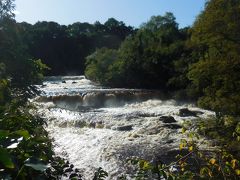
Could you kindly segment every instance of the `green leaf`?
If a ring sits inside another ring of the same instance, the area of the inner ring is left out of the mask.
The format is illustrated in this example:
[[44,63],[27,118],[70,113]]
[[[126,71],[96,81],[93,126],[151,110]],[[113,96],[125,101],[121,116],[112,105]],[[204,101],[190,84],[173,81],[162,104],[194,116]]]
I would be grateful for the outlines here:
[[162,171],[162,174],[165,179],[168,179],[167,173],[164,171]]
[[97,173],[96,171],[93,179],[94,180],[104,180],[107,176],[108,178],[108,173],[105,171],[100,167],[97,171]]
[[31,138],[30,137],[30,135],[28,131],[26,130],[20,130],[16,131],[13,133],[21,136],[25,139]]
[[0,138],[5,138],[9,135],[9,131],[5,130],[0,130]]
[[25,162],[24,165],[32,168],[38,171],[42,171],[42,172],[46,170],[48,167],[49,169],[49,165],[43,163],[40,159],[34,157],[30,157],[32,158],[28,158]]
[[0,147],[0,163],[2,164],[7,168],[12,168],[10,169],[14,168],[14,163],[13,163],[9,153],[8,153],[6,149]]

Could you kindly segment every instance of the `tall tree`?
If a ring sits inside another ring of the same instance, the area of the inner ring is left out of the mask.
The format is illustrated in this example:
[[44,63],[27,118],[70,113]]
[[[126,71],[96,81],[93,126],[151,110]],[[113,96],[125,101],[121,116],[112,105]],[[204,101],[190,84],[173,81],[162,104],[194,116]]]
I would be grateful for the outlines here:
[[15,7],[14,2],[14,0],[0,0],[0,20],[4,19],[5,18],[13,18],[14,16],[14,15],[13,11]]
[[[87,71],[86,70],[88,76],[91,71],[91,79],[99,81],[104,84],[115,86],[142,88],[159,88],[166,91],[168,79],[173,75],[173,62],[178,59],[182,52],[185,36],[184,38],[178,27],[174,15],[171,13],[167,13],[163,16],[153,16],[147,23],[143,24],[139,30],[134,34],[126,38],[121,45],[117,52],[117,56],[112,56],[111,51],[103,50],[105,51],[99,51],[88,58]],[[100,72],[102,70],[92,64],[98,63],[99,58],[105,56],[109,56],[106,59],[102,58],[103,63],[108,65],[108,71],[103,71],[106,80],[102,81],[100,76],[94,73],[97,68]],[[111,18],[106,25],[113,27],[119,26],[119,22]],[[112,62],[108,60],[112,58]],[[91,68],[95,68],[94,72]]]
[[41,73],[46,66],[43,65],[40,60],[33,60],[31,56],[26,52],[26,46],[23,42],[19,32],[20,32],[20,28],[14,19],[14,13],[13,15],[14,6],[13,1],[6,0],[1,2],[0,7],[0,53],[0,63],[5,67],[4,74],[5,77],[0,77],[5,79],[11,87],[12,91],[12,95],[20,95],[30,93],[33,89],[31,85],[35,83],[38,83],[40,79],[42,79],[43,75]]
[[190,67],[189,77],[200,97],[199,100],[199,105],[224,114],[234,114],[232,115],[240,114],[240,47],[240,1],[236,0],[211,0],[206,3],[205,9],[199,16],[193,26],[192,39],[191,38],[192,43],[196,48],[197,54],[199,61]]

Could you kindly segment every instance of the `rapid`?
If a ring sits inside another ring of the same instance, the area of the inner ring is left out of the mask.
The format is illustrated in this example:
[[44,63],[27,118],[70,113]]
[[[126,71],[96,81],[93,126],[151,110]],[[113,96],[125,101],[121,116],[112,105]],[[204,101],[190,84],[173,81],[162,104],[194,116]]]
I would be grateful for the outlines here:
[[[53,138],[54,150],[56,154],[68,160],[82,171],[84,179],[92,179],[96,170],[101,166],[109,175],[108,179],[115,179],[122,174],[131,174],[132,169],[126,161],[128,158],[138,157],[152,161],[158,157],[164,162],[168,162],[171,158],[169,154],[179,147],[181,136],[181,124],[186,120],[195,120],[198,118],[206,118],[210,116],[215,116],[213,112],[200,109],[190,104],[179,103],[174,100],[166,100],[160,92],[147,90],[133,89],[119,89],[105,88],[90,81],[83,76],[61,76],[57,77],[47,77],[42,86],[38,86],[42,93],[34,101],[38,107],[38,114],[47,120],[47,124],[46,128],[51,138]],[[187,108],[201,113],[196,116],[179,117],[179,110],[183,108]],[[162,116],[170,116],[176,120],[172,122],[164,122]]]

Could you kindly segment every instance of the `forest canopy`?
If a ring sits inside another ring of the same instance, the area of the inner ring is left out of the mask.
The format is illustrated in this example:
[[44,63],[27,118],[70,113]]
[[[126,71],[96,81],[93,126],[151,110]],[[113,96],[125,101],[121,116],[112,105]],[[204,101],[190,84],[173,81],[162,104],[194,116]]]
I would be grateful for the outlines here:
[[36,24],[32,25],[25,22],[19,23],[16,25],[19,27],[22,40],[25,42],[26,47],[29,54],[37,59],[40,59],[52,70],[47,72],[47,75],[80,75],[84,73],[85,65],[85,57],[90,54],[94,52],[98,48],[105,47],[114,49],[118,48],[123,40],[130,34],[134,33],[134,27],[126,26],[122,21],[118,21],[114,18],[110,18],[103,24],[97,21],[93,24],[77,22],[67,26],[59,24],[55,22],[37,22]]
[[240,77],[240,60],[240,28],[240,10],[239,8],[240,2],[235,0],[214,0],[206,2],[205,10],[198,16],[192,27],[179,28],[175,18],[173,14],[169,12],[162,16],[154,16],[147,22],[143,24],[137,32],[129,36],[125,39],[117,50],[106,49],[106,48],[98,50],[86,58],[86,68],[85,73],[87,77],[106,86],[160,89],[167,92],[177,91],[178,96],[197,100],[199,105],[217,112],[223,114],[239,115],[240,85],[239,81]]

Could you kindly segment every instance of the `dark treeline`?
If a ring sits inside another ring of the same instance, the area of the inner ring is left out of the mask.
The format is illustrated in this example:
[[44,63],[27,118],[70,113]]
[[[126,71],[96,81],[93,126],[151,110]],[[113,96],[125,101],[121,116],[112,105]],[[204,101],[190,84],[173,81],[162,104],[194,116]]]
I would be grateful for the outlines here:
[[133,27],[127,26],[121,21],[117,21],[117,20],[113,18],[109,18],[103,25],[98,21],[93,24],[86,23],[82,23],[78,22],[67,26],[59,24],[55,22],[38,22],[33,25],[24,22],[18,24],[20,30],[19,32],[27,48],[30,55],[36,59],[40,59],[52,70],[47,72],[48,75],[66,75],[83,74],[85,67],[85,57],[94,52],[98,48],[104,47],[108,48],[117,49],[121,43],[125,38],[127,36],[135,31]]

